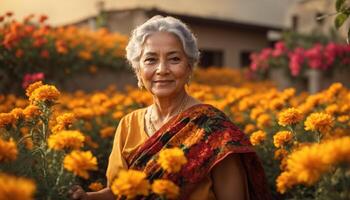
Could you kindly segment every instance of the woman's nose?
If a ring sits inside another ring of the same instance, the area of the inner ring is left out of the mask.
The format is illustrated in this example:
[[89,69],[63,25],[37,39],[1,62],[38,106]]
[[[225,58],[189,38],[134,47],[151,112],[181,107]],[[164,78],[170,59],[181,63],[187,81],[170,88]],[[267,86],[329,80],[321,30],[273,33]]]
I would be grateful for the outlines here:
[[164,74],[168,73],[168,69],[166,61],[160,61],[157,68],[157,74]]

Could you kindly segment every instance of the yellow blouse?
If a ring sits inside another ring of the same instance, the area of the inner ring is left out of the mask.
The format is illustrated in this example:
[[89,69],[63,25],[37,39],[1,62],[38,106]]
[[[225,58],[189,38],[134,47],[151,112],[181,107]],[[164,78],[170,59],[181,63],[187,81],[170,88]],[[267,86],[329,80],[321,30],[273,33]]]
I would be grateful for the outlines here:
[[[106,174],[108,187],[110,187],[111,181],[115,178],[117,174],[120,169],[128,169],[129,163],[127,163],[126,159],[132,152],[136,151],[139,146],[146,141],[149,137],[145,130],[144,117],[146,112],[146,108],[142,108],[132,112],[122,118],[117,128],[114,140],[113,145],[112,151],[110,155]],[[210,177],[207,178],[198,183],[196,188],[190,197],[190,200],[215,200],[215,196],[211,188],[212,183]]]

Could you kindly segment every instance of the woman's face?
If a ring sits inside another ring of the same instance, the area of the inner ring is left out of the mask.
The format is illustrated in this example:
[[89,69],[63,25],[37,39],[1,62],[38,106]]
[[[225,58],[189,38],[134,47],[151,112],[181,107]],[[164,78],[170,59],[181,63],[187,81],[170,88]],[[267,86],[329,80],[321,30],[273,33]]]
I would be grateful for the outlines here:
[[162,98],[167,98],[175,96],[185,89],[184,87],[188,80],[191,73],[191,67],[189,66],[188,59],[184,51],[181,41],[174,34],[166,32],[156,32],[147,37],[144,43],[139,62],[140,70],[138,75],[147,90],[157,97]]

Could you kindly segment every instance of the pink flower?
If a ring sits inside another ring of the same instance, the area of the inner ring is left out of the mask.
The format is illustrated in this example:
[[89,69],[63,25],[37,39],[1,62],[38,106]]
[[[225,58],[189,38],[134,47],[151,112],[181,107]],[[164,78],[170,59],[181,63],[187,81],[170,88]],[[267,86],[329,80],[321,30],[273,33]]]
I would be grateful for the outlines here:
[[305,53],[305,57],[307,58],[309,67],[313,69],[327,69],[328,67],[324,61],[323,51],[324,49],[322,45],[320,44],[315,44],[312,48],[308,49]]
[[44,79],[44,73],[40,72],[39,73],[27,74],[24,75],[22,83],[22,86],[24,89],[28,87],[30,84]]
[[275,42],[273,53],[272,51],[272,56],[274,57],[278,57],[285,53],[286,52],[286,48],[284,42],[280,41],[276,43]]
[[290,62],[289,61],[289,66],[292,76],[298,76],[300,73],[302,65],[305,59],[304,55],[304,51],[306,51],[302,48],[296,48],[294,51],[289,54]]

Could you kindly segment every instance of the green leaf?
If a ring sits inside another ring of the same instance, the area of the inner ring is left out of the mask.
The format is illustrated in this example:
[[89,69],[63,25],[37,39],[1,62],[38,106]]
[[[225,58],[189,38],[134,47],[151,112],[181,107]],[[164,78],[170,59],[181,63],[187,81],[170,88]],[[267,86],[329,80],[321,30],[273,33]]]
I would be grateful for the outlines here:
[[345,13],[340,13],[340,15],[339,13],[335,19],[335,25],[338,30],[343,24],[345,22],[349,15],[343,14]]
[[339,12],[340,12],[343,4],[344,4],[345,0],[337,0],[336,3],[336,11]]
[[350,28],[348,29],[347,40],[347,44],[350,45]]

